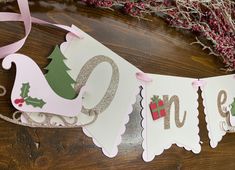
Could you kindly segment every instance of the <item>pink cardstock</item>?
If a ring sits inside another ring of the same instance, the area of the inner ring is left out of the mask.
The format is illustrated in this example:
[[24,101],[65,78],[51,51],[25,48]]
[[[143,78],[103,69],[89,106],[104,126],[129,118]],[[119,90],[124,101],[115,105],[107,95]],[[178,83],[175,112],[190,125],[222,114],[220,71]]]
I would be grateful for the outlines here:
[[48,113],[65,116],[75,116],[79,114],[81,110],[82,104],[82,95],[84,91],[84,86],[81,90],[79,94],[76,98],[72,100],[68,100],[61,97],[54,93],[54,92],[49,85],[43,74],[41,70],[35,62],[30,58],[24,55],[20,54],[12,54],[4,58],[2,65],[4,69],[11,69],[12,63],[16,63],[16,76],[13,89],[11,95],[11,100],[14,107],[18,110],[26,112],[43,112]]

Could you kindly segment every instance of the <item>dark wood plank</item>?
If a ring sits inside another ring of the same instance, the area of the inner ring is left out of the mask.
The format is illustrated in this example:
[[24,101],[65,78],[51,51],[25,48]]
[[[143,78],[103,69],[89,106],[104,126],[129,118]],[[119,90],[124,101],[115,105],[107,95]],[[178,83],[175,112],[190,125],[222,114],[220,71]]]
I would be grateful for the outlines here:
[[[142,150],[141,125],[140,106],[138,105],[139,97],[137,97],[137,103],[136,103],[121,144],[119,147],[119,153],[115,158],[111,159],[104,156],[99,148],[95,147],[91,139],[85,136],[80,129],[59,129],[55,130],[41,129],[32,129],[13,125],[4,121],[0,120],[0,169],[101,169],[230,169],[234,169],[235,165],[233,158],[235,154],[234,135],[230,134],[225,136],[216,149],[212,149],[209,144],[201,97],[199,97],[200,125],[200,134],[202,143],[202,152],[196,155],[174,145],[169,149],[149,163],[145,163],[141,158]],[[222,65],[216,57],[207,55],[199,46],[191,46],[190,43],[194,41],[194,36],[188,33],[184,33],[168,27],[161,19],[150,17],[151,21],[146,21],[140,20],[118,13],[107,10],[96,9],[87,7],[76,3],[61,3],[57,1],[30,1],[30,7],[32,11],[32,15],[43,19],[58,23],[69,25],[74,24],[81,28],[102,43],[145,72],[169,75],[192,77],[196,78],[227,74],[219,70]],[[34,25],[33,29],[25,45],[20,52],[32,57],[42,68],[48,64],[47,58],[55,44],[61,44],[64,40],[65,32],[61,30],[49,27]],[[15,75],[15,69],[7,71],[0,68],[0,84],[6,86],[8,91],[7,96],[0,98],[1,103],[0,112],[10,115],[14,111],[9,98]],[[0,23],[0,46],[13,42],[23,36],[23,29],[21,23],[11,23]],[[0,11],[18,11],[15,3],[1,4]]]

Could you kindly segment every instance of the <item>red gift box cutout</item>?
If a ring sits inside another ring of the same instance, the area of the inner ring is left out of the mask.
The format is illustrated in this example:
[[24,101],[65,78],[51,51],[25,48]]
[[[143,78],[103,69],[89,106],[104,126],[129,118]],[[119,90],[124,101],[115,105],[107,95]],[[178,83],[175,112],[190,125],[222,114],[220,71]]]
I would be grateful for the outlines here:
[[157,96],[158,97],[154,96],[153,96],[151,103],[149,104],[151,112],[153,119],[154,120],[156,120],[160,118],[165,116],[166,114],[165,108],[163,100],[162,100]]

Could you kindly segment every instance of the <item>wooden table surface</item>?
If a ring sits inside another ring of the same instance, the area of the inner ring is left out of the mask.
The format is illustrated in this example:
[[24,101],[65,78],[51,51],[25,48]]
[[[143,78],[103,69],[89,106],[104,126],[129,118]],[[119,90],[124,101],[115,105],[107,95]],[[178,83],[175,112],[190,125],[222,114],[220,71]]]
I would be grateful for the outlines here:
[[[127,126],[122,142],[119,146],[119,154],[114,158],[110,159],[103,155],[100,148],[96,147],[89,137],[85,136],[80,129],[33,129],[22,127],[0,120],[0,169],[20,169],[24,170],[33,169],[57,169],[55,170],[79,169],[171,169],[235,169],[235,134],[227,134],[219,144],[217,148],[213,149],[209,146],[208,131],[207,132],[201,96],[199,99],[200,136],[203,143],[201,153],[197,155],[178,147],[174,145],[161,155],[156,157],[152,162],[146,163],[141,158],[143,150],[141,146],[142,142],[141,133],[142,129],[140,125],[141,120],[140,111],[141,109],[138,103],[139,98],[137,96],[137,102],[134,106],[134,110],[130,117],[130,121]],[[84,6],[75,2],[71,3],[62,3],[54,1],[30,1],[30,6],[33,16],[50,21],[67,25],[75,24],[86,32],[124,58],[145,72],[161,74],[191,77],[195,78],[222,75],[227,73],[220,71],[222,65],[216,57],[207,55],[200,46],[194,45],[189,44],[195,40],[193,35],[181,32],[167,26],[161,19],[150,17],[151,21],[139,20],[114,11],[97,9]],[[31,56],[43,69],[48,63],[47,57],[55,45],[63,42],[66,32],[61,30],[49,27],[34,25],[31,33],[25,45],[19,52]],[[7,90],[7,95],[0,98],[0,112],[10,116],[15,111],[10,102],[10,95],[15,76],[15,69],[7,71],[0,68],[0,84],[6,86]],[[21,38],[24,34],[23,30],[22,23],[12,23],[9,22],[0,24],[0,47]],[[0,4],[1,11],[18,11],[16,3]]]

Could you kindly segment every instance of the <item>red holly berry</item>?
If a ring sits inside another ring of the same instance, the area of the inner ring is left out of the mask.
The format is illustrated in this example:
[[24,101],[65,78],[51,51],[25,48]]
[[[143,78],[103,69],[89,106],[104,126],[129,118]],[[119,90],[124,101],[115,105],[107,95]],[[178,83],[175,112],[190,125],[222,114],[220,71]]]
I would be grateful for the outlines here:
[[21,103],[21,99],[16,99],[15,98],[14,103],[17,104]]
[[24,98],[21,98],[20,101],[20,103],[24,103],[25,102]]
[[21,99],[15,99],[14,102],[16,104],[21,104],[25,102],[24,98],[19,98]]

